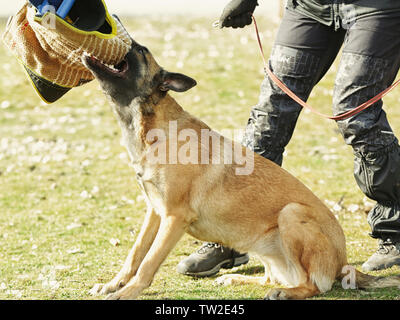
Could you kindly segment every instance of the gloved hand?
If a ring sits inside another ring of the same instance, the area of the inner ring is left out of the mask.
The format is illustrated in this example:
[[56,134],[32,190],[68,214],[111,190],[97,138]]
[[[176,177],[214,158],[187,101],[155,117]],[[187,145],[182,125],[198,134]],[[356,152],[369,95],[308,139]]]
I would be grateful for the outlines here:
[[220,28],[227,27],[242,28],[252,23],[252,15],[255,9],[258,4],[257,0],[232,0],[225,8],[223,12],[219,22]]

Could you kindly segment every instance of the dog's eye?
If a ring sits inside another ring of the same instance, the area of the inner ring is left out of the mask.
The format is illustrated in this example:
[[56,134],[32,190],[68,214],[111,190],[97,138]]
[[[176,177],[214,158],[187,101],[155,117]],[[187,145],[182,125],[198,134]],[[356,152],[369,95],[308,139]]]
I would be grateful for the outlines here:
[[139,51],[139,53],[143,55],[147,53],[148,52],[147,48],[143,47],[140,47],[138,51]]

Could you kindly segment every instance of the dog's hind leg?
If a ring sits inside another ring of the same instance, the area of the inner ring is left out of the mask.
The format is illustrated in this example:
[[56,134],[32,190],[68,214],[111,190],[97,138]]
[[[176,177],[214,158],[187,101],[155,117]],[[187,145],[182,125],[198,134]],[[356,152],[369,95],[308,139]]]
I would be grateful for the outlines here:
[[304,299],[330,290],[337,274],[338,267],[341,262],[337,251],[328,236],[322,232],[321,226],[314,219],[313,208],[303,205],[294,203],[288,205],[279,213],[278,224],[282,254],[287,266],[286,270],[279,270],[280,276],[284,281],[280,281],[294,287],[288,288],[271,289],[267,294],[266,299]]
[[140,265],[153,242],[157,234],[160,224],[160,216],[156,214],[156,213],[152,207],[148,206],[147,213],[140,232],[134,245],[128,255],[122,269],[115,278],[105,285],[99,284],[95,285],[90,291],[90,294],[95,295],[105,295],[117,291],[127,284],[131,278],[135,275]]
[[162,263],[184,234],[186,231],[188,223],[185,220],[185,215],[177,213],[172,215],[168,214],[164,217],[161,218],[160,228],[154,241],[142,262],[136,274],[122,289],[106,297],[111,300],[129,300],[134,299],[145,289],[150,286],[157,271]]

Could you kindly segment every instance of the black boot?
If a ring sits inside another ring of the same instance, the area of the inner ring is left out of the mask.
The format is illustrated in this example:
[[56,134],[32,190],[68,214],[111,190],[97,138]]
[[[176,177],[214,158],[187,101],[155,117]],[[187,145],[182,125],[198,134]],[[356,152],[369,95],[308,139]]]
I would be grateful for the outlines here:
[[182,274],[191,276],[204,277],[211,276],[217,274],[221,268],[228,269],[248,263],[249,259],[248,254],[242,254],[232,249],[213,243],[205,243],[202,247],[185,259],[180,262],[177,267],[177,271]]

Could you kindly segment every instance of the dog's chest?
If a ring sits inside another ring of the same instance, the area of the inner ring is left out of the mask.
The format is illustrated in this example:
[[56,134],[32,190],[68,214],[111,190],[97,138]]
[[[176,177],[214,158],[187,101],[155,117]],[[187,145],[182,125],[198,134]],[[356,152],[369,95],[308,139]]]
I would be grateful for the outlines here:
[[165,212],[165,204],[164,206],[165,196],[164,184],[160,177],[161,173],[157,167],[148,161],[146,153],[148,151],[146,145],[143,140],[143,118],[139,112],[134,112],[133,108],[128,112],[132,112],[132,120],[128,123],[122,119],[120,114],[118,114],[119,117],[122,134],[121,144],[127,149],[131,162],[131,166],[135,172],[137,181],[146,199],[147,204],[152,206],[160,216]]
[[146,203],[152,207],[160,215],[165,215],[165,185],[160,176],[160,172],[155,170],[150,166],[142,165],[137,162],[131,164],[136,173],[136,178],[139,185],[146,199]]
[[122,128],[122,136],[121,143],[127,150],[130,157],[130,159],[133,164],[137,163],[140,159],[143,152],[143,143],[140,138],[138,129],[135,129],[134,124],[131,125],[127,125],[123,127]]

